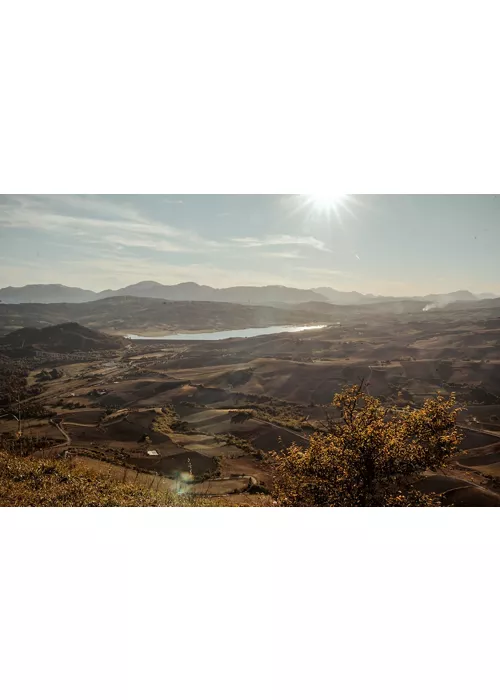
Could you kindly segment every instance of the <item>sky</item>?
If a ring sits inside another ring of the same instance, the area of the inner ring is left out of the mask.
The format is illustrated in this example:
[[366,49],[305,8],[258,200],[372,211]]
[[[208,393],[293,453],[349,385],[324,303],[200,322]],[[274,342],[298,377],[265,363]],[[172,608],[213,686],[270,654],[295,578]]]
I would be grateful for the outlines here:
[[277,284],[301,288],[328,286],[339,290],[388,295],[441,293],[463,289],[500,294],[500,195],[209,195],[0,195],[0,287],[45,283],[57,283],[94,290],[115,289],[148,279],[167,284],[191,281],[216,287]]

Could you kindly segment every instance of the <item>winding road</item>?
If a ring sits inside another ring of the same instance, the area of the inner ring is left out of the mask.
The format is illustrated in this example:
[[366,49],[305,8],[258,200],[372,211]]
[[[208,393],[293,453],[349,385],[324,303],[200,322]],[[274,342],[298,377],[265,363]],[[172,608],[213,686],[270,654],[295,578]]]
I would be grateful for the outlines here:
[[60,446],[61,447],[67,447],[71,445],[71,438],[67,432],[64,429],[60,423],[56,423],[52,422],[52,423],[61,433],[66,439],[66,443]]
[[296,437],[297,437],[303,441],[307,441],[308,438],[306,436],[286,427],[261,419],[253,417],[252,420],[259,423],[270,426],[276,429],[285,431]]
[[481,434],[489,435],[495,437],[500,441],[500,432],[498,432],[487,430],[475,428],[469,425],[459,423],[457,427],[473,432]]
[[49,419],[49,424],[57,428],[65,438],[65,442],[57,444],[51,447],[43,449],[33,453],[33,457],[44,457],[59,453],[61,451],[66,449],[70,446],[72,441],[71,438],[61,425]]

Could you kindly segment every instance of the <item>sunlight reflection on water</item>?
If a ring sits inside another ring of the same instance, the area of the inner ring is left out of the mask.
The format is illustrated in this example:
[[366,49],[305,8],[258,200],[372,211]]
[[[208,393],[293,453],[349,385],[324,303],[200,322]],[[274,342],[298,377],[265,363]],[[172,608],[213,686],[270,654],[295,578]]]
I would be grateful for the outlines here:
[[272,326],[261,328],[250,328],[235,330],[231,330],[202,333],[195,333],[173,334],[162,336],[150,336],[130,335],[124,336],[128,339],[135,340],[222,340],[232,338],[247,338],[279,333],[288,332],[292,333],[306,331],[323,329],[327,325],[321,325],[297,326]]

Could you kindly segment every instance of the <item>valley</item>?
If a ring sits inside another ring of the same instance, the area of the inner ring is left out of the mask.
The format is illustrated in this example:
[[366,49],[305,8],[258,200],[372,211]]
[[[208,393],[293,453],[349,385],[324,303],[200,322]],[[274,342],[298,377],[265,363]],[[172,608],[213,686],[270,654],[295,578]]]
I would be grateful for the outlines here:
[[161,299],[120,296],[82,303],[34,303],[0,304],[0,336],[16,330],[29,327],[39,329],[70,322],[78,323],[90,329],[121,336],[127,335],[156,336],[186,332],[211,332],[260,327],[298,325],[309,325],[313,322],[323,323],[329,320],[331,308],[330,304],[325,304],[326,310],[312,310],[306,306],[279,308],[271,306],[257,306],[232,303],[220,303],[201,301],[166,301]]
[[61,331],[51,330],[45,346],[35,344],[41,338],[29,330],[31,344],[19,342],[24,330],[3,338],[0,355],[6,351],[13,335],[16,346],[13,358],[3,354],[3,367],[23,366],[25,384],[16,414],[0,418],[0,431],[5,444],[21,428],[25,452],[73,457],[94,470],[103,470],[120,480],[148,483],[152,489],[226,497],[229,502],[251,502],[267,491],[271,480],[272,452],[293,444],[306,445],[313,431],[324,429],[325,419],[338,419],[330,404],[335,393],[348,384],[367,382],[367,390],[388,406],[421,406],[427,397],[455,393],[463,410],[459,420],[464,432],[463,450],[441,475],[427,474],[421,489],[440,489],[444,497],[458,505],[497,504],[500,492],[500,310],[493,302],[478,302],[473,309],[451,306],[426,313],[406,305],[403,310],[374,305],[337,309],[334,305],[326,327],[297,332],[218,340],[132,340],[99,334],[72,323],[70,338],[86,336],[87,347],[79,339],[61,347]]

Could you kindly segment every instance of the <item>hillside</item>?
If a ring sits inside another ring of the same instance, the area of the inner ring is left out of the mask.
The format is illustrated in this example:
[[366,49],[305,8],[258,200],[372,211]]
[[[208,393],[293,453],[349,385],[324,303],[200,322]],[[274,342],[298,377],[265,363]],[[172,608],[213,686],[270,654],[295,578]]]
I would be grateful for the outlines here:
[[93,302],[69,304],[24,304],[0,305],[0,334],[25,327],[42,328],[48,324],[52,325],[70,322],[76,322],[90,328],[123,335],[130,333],[144,334],[162,332],[209,330],[221,330],[276,325],[301,324],[328,320],[328,316],[320,313],[312,314],[307,310],[293,309],[280,309],[269,306],[249,306],[237,304],[206,302],[171,302],[158,299],[145,299],[134,297],[114,297]]
[[179,332],[234,330],[244,328],[289,325],[304,325],[318,323],[341,323],[378,320],[383,323],[389,318],[409,314],[422,314],[422,319],[438,317],[445,309],[450,313],[467,311],[482,319],[495,318],[500,310],[500,299],[487,299],[476,301],[461,301],[445,304],[408,299],[373,302],[369,304],[348,305],[323,302],[307,302],[293,305],[280,303],[276,306],[256,306],[233,303],[172,301],[134,297],[117,296],[92,302],[67,304],[0,304],[0,336],[22,328],[42,329],[51,326],[72,322],[92,329],[114,334],[160,335]]
[[[59,456],[63,465],[70,460],[103,474],[113,473],[117,479],[161,489],[172,486],[186,472],[194,479],[188,493],[214,499],[224,495],[232,503],[251,505],[253,498],[271,488],[272,467],[268,454],[292,446],[306,447],[313,430],[324,428],[326,416],[339,417],[331,405],[332,397],[347,385],[364,381],[372,397],[379,398],[385,408],[422,407],[428,398],[455,394],[460,405],[468,408],[459,415],[461,429],[467,430],[461,452],[447,467],[444,475],[423,475],[425,488],[435,488],[455,505],[491,505],[500,491],[500,321],[499,307],[488,308],[490,302],[460,302],[468,308],[456,311],[452,305],[422,313],[423,302],[395,302],[384,305],[332,306],[340,316],[322,328],[293,333],[220,340],[181,342],[169,340],[129,341],[122,352],[96,353],[55,358],[34,357],[32,362],[17,354],[0,360],[4,391],[0,391],[0,449],[22,454]],[[27,329],[10,335],[21,352],[27,352],[55,329]],[[72,306],[111,305],[116,319],[125,298]],[[152,300],[131,299],[141,318],[140,305]],[[23,488],[30,504],[41,497]],[[190,303],[172,302],[173,306],[185,309]],[[32,481],[45,487],[45,475]],[[404,313],[384,310],[400,306]],[[247,314],[252,307],[235,306]],[[407,312],[413,303],[419,312]],[[166,302],[153,300],[161,308]],[[25,341],[35,344],[23,348]]]
[[39,329],[28,327],[14,331],[0,339],[0,348],[3,352],[14,351],[18,356],[20,352],[27,355],[35,350],[65,354],[76,352],[100,351],[118,349],[125,346],[125,341],[85,327],[77,323],[71,322]]
[[195,506],[218,505],[215,501],[208,503],[203,499],[180,497],[168,492],[157,492],[149,488],[131,483],[123,483],[109,474],[96,472],[80,466],[76,466],[65,460],[26,458],[17,457],[0,451],[0,507],[124,507]]

